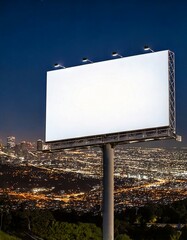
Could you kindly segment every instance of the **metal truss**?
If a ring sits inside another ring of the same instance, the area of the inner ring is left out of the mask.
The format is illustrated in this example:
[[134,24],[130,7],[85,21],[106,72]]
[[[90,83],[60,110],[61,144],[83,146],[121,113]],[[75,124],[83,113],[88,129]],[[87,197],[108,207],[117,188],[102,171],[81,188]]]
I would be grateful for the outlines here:
[[120,133],[103,135],[84,138],[70,140],[66,140],[57,142],[47,143],[40,144],[38,149],[39,151],[48,152],[61,151],[62,149],[79,148],[83,148],[89,146],[98,146],[103,145],[109,143],[114,145],[119,144],[127,144],[140,142],[144,142],[156,140],[172,139],[176,139],[177,135],[174,134],[172,129],[169,127],[163,127],[161,128],[147,129],[136,131],[124,132]]
[[169,51],[168,54],[168,59],[169,81],[169,111],[170,127],[174,132],[175,134],[176,130],[176,116],[175,99],[175,56],[173,52]]

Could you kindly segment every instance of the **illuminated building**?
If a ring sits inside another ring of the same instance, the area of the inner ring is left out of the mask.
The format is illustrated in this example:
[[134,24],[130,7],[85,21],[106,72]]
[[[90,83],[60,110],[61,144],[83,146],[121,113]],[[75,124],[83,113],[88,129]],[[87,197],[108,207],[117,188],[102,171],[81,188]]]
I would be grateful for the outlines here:
[[15,137],[13,136],[8,136],[7,139],[7,148],[10,148],[8,149],[15,147]]
[[3,143],[1,138],[0,141],[0,150],[3,146]]

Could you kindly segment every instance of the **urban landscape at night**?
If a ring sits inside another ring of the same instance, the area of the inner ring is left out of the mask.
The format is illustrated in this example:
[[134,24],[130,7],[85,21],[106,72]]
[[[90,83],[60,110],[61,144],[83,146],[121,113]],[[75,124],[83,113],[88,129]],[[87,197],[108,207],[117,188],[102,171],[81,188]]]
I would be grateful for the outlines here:
[[20,0],[0,0],[0,7],[0,142],[0,240],[187,240],[187,83],[186,79],[187,73],[187,1],[122,1],[104,0],[100,1]]
[[[50,153],[44,153],[36,151],[36,147],[37,143],[23,142],[15,145],[15,137],[7,139],[6,146],[1,145],[0,158],[0,194],[8,193],[10,198],[11,208],[15,209],[24,203],[25,207],[31,209],[39,208],[46,209],[58,209],[62,208],[70,211],[73,209],[79,213],[90,212],[98,213],[102,211],[102,178],[103,174],[102,165],[102,150],[98,147],[89,147],[84,149],[70,150],[64,150],[60,152]],[[187,147],[176,148],[174,147],[166,148],[132,147],[128,145],[115,146],[115,158],[114,162],[115,169],[114,173],[115,187],[114,193],[115,197],[115,211],[119,212],[123,210],[127,207],[140,207],[150,203],[167,204],[187,198]]]

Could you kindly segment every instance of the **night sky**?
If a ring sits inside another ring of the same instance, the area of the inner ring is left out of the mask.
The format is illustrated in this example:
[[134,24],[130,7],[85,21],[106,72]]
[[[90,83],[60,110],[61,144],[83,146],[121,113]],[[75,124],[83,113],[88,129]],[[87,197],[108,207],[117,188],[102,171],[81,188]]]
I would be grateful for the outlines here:
[[169,49],[175,53],[176,63],[176,98],[177,120],[177,133],[183,136],[183,145],[187,146],[187,32],[187,1],[183,0],[178,1],[170,0],[147,1],[135,0],[95,0],[93,1],[83,0],[0,0],[0,138],[5,140],[8,135],[12,135],[16,136],[17,142],[24,140],[34,141],[40,138],[44,139],[45,125],[45,110],[46,72],[53,69],[53,64],[59,62],[65,66],[69,67],[82,64],[81,59],[86,56],[95,62],[111,59],[111,52],[117,51],[124,56],[129,56],[144,53],[143,46],[147,44],[156,51]]

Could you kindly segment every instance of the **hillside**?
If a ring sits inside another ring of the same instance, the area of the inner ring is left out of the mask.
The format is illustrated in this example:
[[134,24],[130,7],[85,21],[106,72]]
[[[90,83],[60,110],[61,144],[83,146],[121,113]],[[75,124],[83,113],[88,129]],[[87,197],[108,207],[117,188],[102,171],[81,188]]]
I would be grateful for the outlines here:
[[0,231],[0,240],[20,240],[18,238],[14,237],[4,233],[5,232]]

